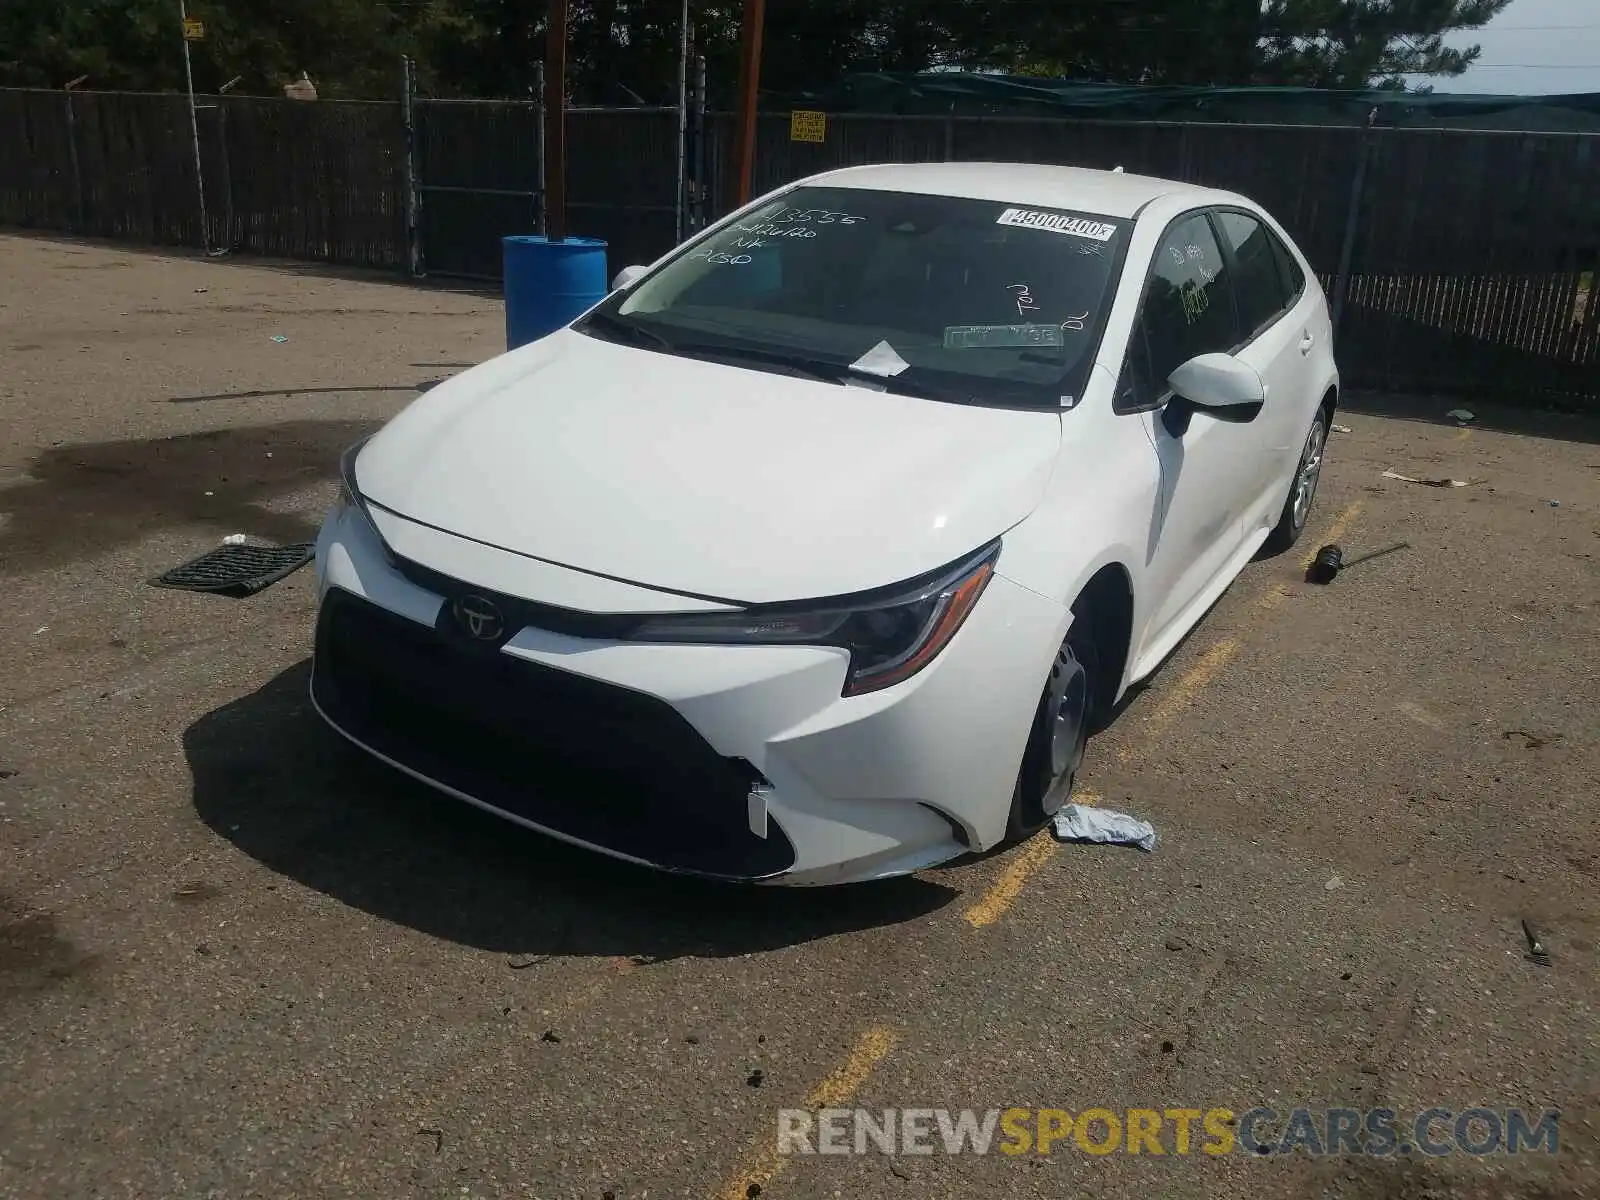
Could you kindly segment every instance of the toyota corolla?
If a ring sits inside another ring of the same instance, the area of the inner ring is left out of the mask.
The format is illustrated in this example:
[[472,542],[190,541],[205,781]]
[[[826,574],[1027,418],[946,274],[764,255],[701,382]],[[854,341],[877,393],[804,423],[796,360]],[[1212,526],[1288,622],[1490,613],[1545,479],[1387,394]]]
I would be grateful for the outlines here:
[[623,271],[610,297],[566,328],[445,381],[344,457],[342,494],[316,545],[321,598],[311,696],[327,722],[361,748],[449,794],[552,836],[640,864],[725,879],[820,885],[902,874],[1032,833],[1069,797],[1089,733],[1164,659],[1257,551],[1291,546],[1308,520],[1338,393],[1328,306],[1307,261],[1272,216],[1243,196],[1127,174],[1041,166],[933,164],[851,168],[803,180],[750,204],[651,266]]

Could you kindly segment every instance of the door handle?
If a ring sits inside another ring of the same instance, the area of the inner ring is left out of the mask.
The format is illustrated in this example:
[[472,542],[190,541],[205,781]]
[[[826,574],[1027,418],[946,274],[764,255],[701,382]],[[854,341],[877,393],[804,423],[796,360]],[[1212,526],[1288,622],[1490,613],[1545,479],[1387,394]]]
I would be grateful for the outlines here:
[[1303,334],[1299,346],[1300,352],[1304,355],[1309,355],[1315,344],[1315,338],[1311,333],[1307,332]]

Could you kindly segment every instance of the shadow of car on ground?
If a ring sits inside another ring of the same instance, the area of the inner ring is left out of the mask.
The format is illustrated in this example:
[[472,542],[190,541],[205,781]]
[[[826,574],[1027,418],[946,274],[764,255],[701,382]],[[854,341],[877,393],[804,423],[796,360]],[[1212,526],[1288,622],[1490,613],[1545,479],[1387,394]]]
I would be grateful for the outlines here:
[[724,885],[635,867],[537,834],[446,796],[365,755],[325,725],[308,700],[308,660],[284,671],[259,689],[199,718],[183,734],[197,814],[210,828],[268,868],[357,909],[453,942],[510,954],[625,956],[653,962],[681,957],[725,957],[790,946],[850,931],[905,922],[936,912],[958,894],[953,889],[915,877],[826,890]]

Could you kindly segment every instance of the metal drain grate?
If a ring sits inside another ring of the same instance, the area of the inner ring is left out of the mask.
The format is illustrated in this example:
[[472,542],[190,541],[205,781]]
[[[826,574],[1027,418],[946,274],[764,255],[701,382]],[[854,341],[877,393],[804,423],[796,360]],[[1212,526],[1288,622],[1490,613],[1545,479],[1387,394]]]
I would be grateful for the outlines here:
[[151,580],[152,585],[176,589],[246,596],[254,594],[287,576],[310,561],[314,554],[314,543],[284,546],[225,545],[180,565]]

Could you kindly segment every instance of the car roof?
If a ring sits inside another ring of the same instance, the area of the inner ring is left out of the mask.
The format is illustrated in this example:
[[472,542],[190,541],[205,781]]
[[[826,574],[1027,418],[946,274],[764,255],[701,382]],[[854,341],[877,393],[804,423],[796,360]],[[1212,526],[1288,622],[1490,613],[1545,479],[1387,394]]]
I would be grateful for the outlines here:
[[1072,210],[1119,218],[1132,218],[1152,200],[1178,195],[1196,204],[1249,203],[1239,196],[1178,181],[1113,171],[1053,165],[972,162],[885,164],[848,167],[814,176],[799,182],[849,188],[930,194]]

